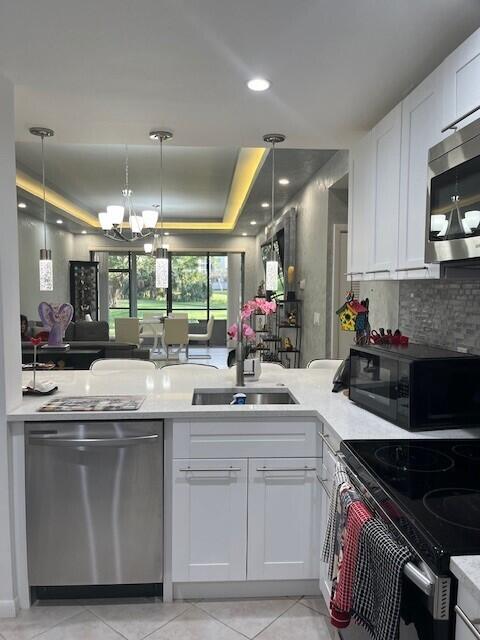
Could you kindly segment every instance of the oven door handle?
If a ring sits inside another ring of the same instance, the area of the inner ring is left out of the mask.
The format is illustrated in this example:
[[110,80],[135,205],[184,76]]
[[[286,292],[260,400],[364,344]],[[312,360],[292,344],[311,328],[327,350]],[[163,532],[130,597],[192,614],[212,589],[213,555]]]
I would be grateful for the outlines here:
[[466,626],[474,638],[480,640],[480,633],[479,629],[475,625],[480,621],[471,621],[461,607],[455,604],[455,611],[456,613]]
[[407,562],[404,568],[404,575],[419,588],[422,592],[428,596],[430,596],[435,585],[435,584],[421,569],[411,562]]

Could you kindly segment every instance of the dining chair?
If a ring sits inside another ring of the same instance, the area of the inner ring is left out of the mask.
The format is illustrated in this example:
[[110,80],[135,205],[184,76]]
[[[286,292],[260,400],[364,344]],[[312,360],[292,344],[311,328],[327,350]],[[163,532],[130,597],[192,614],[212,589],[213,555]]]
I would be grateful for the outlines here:
[[[190,344],[193,343],[206,342],[207,346],[212,336],[214,327],[215,319],[213,315],[211,315],[208,320],[206,328],[206,333],[198,333],[188,334]],[[192,358],[207,359],[211,358],[210,354],[206,353],[204,354],[198,354],[190,356]]]
[[308,362],[306,368],[323,369],[331,369],[331,362],[333,361],[326,359],[313,359]]
[[123,342],[137,345],[138,348],[140,341],[140,328],[139,319],[130,317],[126,318],[115,318],[115,342]]
[[111,358],[107,359],[100,359],[96,360],[91,364],[90,369],[93,373],[102,372],[136,371],[148,371],[150,372],[156,368],[154,363],[148,360],[120,358]]
[[188,321],[188,313],[178,312],[171,312],[168,317],[174,319],[187,319]]
[[169,317],[165,319],[162,341],[166,352],[167,360],[168,360],[171,347],[177,347],[176,353],[180,354],[181,349],[184,347],[186,351],[187,359],[188,357],[188,348],[189,344],[188,329],[188,318],[173,318]]
[[186,371],[206,371],[206,369],[212,369],[216,370],[220,369],[216,365],[200,363],[194,363],[172,362],[164,365],[161,369],[169,369],[176,368],[177,370],[181,367]]

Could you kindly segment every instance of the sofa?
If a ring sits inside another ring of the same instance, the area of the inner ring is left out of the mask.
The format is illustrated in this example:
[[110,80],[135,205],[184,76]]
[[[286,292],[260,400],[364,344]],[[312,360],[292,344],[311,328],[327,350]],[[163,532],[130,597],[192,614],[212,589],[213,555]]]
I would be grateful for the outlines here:
[[[88,368],[91,363],[85,353],[89,349],[98,351],[96,355],[92,355],[91,361],[99,358],[131,358],[148,360],[150,354],[149,349],[141,348],[137,344],[117,342],[109,338],[109,324],[105,321],[77,321],[70,324],[67,328],[64,340],[70,344],[70,350],[66,352],[64,358],[72,363],[72,368]],[[33,350],[31,342],[22,342],[22,363],[32,362]],[[83,351],[82,357],[75,358],[75,351]],[[43,356],[48,356],[48,351],[42,352],[39,348],[38,353]],[[51,360],[58,360],[52,355]]]

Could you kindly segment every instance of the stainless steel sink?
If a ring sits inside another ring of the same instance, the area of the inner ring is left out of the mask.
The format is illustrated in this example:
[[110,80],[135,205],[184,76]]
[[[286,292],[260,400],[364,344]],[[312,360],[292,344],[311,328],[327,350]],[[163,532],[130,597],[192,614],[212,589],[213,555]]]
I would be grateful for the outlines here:
[[228,389],[195,389],[192,401],[192,405],[229,405],[232,401],[234,394],[240,392],[246,394],[246,405],[255,405],[272,404],[285,405],[298,404],[298,402],[292,394],[286,389],[270,389],[266,390],[236,387]]

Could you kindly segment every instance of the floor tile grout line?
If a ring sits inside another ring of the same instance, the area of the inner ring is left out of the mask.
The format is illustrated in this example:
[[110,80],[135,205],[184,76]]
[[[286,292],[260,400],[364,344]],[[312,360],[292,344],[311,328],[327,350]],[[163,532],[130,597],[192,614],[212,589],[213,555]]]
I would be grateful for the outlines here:
[[70,615],[44,630],[39,633],[32,636],[30,640],[34,640],[35,638],[39,638],[46,633],[57,627],[62,624],[85,612],[85,610],[86,610],[84,606],[78,605],[81,609],[82,610]]
[[[300,598],[299,604],[314,611],[320,615],[327,618],[329,617],[329,613],[324,613],[304,602],[303,601],[303,596],[301,600]],[[310,596],[304,596],[308,598]],[[317,596],[312,596],[315,597]]]
[[209,612],[205,611],[202,607],[198,606],[198,603],[193,603],[193,605],[203,613],[217,622],[221,624],[227,628],[233,631],[244,638],[248,640],[252,640],[252,638],[232,627],[221,620],[217,618]]
[[253,640],[254,640],[259,637],[261,633],[265,632],[272,624],[278,620],[296,605],[305,596],[299,596],[286,610],[265,627],[262,631],[255,635],[252,639]]
[[126,640],[129,640],[128,637],[116,629],[94,611],[92,610],[87,606],[86,605],[86,610],[99,620],[101,622],[111,629],[113,631]]
[[183,615],[191,608],[192,608],[192,604],[188,603],[189,606],[177,615],[172,618],[163,624],[161,626],[150,632],[145,636],[142,637],[141,640],[145,640],[152,635],[172,622],[179,618]]
[[[272,624],[293,607],[303,596],[298,597],[294,596],[290,598],[286,595],[285,599],[293,599],[296,598],[286,610],[280,614],[273,620],[269,623],[258,633],[251,637],[241,632],[222,621],[217,618],[209,612],[204,610],[201,606],[198,606],[199,609],[219,622],[230,629],[241,635],[249,640],[253,640],[266,630]],[[200,603],[194,603],[194,607],[195,606]]]

